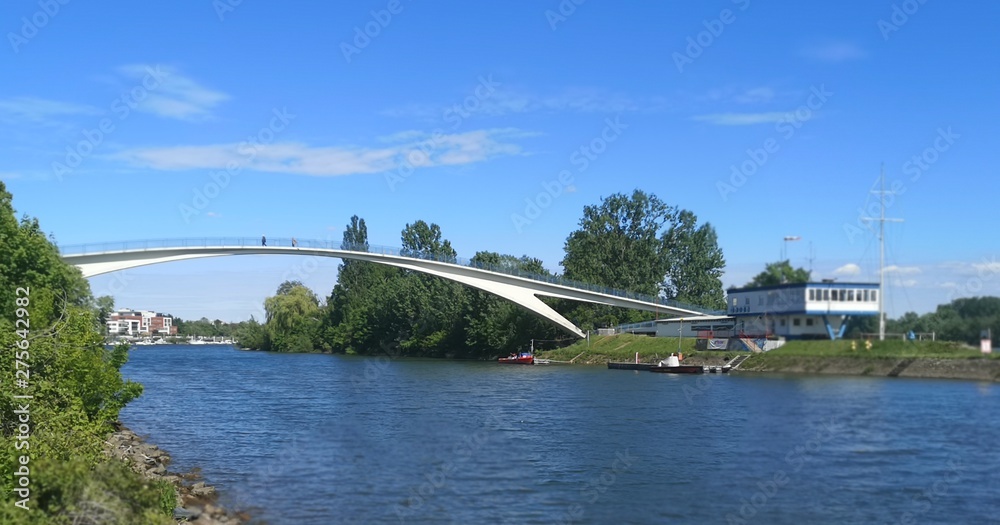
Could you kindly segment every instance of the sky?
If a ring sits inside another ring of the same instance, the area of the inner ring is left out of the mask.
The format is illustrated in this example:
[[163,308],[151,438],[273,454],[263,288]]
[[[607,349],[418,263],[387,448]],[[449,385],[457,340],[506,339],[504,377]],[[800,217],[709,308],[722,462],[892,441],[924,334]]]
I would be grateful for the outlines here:
[[[536,257],[558,272],[566,238],[578,225],[584,206],[640,188],[714,226],[726,259],[724,287],[740,286],[783,255],[821,280],[876,282],[879,268],[877,224],[860,220],[879,213],[879,176],[884,165],[887,217],[904,220],[886,223],[886,308],[890,317],[931,311],[957,297],[1000,294],[1000,251],[995,202],[1000,183],[990,167],[1000,143],[997,60],[1000,42],[994,27],[1000,4],[933,0],[815,2],[740,0],[697,2],[506,1],[469,3],[401,0],[338,2],[208,0],[154,3],[37,0],[5,2],[0,10],[0,174],[19,214],[34,215],[61,246],[143,239],[235,237],[339,240],[352,214],[366,219],[371,244],[399,246],[401,229],[418,219],[437,224],[463,258],[484,250]],[[338,259],[307,262],[292,256],[238,256],[155,265],[90,279],[94,295],[115,295],[117,306],[229,321],[262,316],[262,302],[284,280],[295,277],[325,298],[335,283]]]

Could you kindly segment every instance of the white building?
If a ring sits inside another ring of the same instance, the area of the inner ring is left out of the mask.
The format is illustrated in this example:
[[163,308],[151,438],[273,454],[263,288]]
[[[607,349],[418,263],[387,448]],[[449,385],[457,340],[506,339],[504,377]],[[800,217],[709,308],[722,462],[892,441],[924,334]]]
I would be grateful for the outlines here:
[[877,316],[879,285],[875,283],[862,283],[810,282],[751,288],[731,288],[727,294],[727,313],[736,320],[734,329],[737,333],[751,337],[773,335],[789,339],[818,338],[838,339],[843,336],[849,318],[853,316]]
[[167,335],[176,335],[176,328],[172,324],[172,317],[151,311],[137,311],[129,309],[123,309],[114,312],[109,315],[106,323],[109,334],[135,336],[142,334],[150,335],[154,334]]

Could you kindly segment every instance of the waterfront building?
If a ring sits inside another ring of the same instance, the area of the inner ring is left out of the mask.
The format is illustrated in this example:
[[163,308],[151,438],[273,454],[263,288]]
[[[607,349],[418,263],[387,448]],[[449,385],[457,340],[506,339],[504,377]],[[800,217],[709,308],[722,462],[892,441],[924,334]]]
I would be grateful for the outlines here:
[[177,335],[177,327],[173,325],[172,317],[151,311],[139,311],[128,309],[123,309],[111,313],[106,322],[108,333],[112,335],[125,335],[130,336],[149,335],[172,336]]
[[877,316],[879,311],[879,283],[843,283],[824,281],[758,287],[732,288],[727,291],[727,312],[734,320],[734,331],[749,337],[779,336],[788,339],[817,339],[821,338],[838,339],[843,337],[849,318],[857,316]]

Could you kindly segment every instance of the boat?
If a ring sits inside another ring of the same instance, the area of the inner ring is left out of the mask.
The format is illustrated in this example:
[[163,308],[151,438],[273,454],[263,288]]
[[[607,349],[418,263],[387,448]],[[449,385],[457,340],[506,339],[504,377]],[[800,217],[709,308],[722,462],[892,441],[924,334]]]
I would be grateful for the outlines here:
[[663,373],[686,374],[701,374],[705,372],[705,367],[701,365],[681,365],[678,356],[672,354],[666,359],[659,362],[656,366],[649,368],[649,371]]
[[631,370],[648,370],[657,366],[653,364],[649,363],[642,363],[620,362],[607,362],[608,369]]
[[512,354],[507,357],[502,357],[498,359],[498,363],[509,364],[527,364],[529,365],[534,364],[534,358],[533,354],[526,352],[522,352],[518,354]]

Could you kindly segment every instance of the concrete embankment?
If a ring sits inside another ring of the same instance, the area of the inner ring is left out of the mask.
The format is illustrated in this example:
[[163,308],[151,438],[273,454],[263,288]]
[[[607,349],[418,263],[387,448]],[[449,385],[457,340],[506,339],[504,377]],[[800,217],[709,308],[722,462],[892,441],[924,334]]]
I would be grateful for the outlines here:
[[740,370],[748,372],[794,373],[813,374],[877,376],[888,377],[960,379],[982,381],[1000,381],[1000,360],[977,358],[964,359],[956,358],[909,357],[903,358],[826,357],[808,356],[764,356],[753,356],[740,366]]
[[173,515],[178,522],[193,525],[234,525],[248,523],[251,518],[244,513],[231,512],[217,505],[217,497],[215,489],[199,480],[197,473],[174,473],[167,469],[171,460],[168,454],[155,445],[146,443],[142,438],[127,428],[121,427],[106,440],[105,452],[110,456],[124,462],[141,475],[149,479],[167,481],[177,487],[177,505]]

